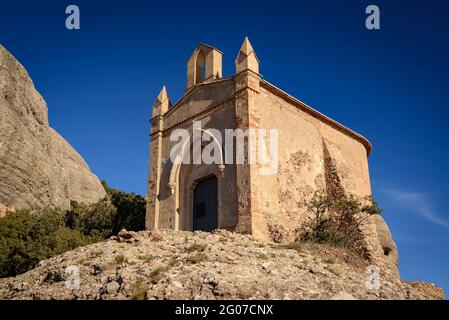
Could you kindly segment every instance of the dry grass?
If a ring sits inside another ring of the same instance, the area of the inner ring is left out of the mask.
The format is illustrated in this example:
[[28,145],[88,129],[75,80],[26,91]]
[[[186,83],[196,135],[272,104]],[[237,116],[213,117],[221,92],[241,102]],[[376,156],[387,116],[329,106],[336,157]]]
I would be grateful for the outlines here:
[[166,265],[155,268],[149,275],[151,284],[155,284],[157,283],[163,278],[164,278],[165,273],[173,267],[179,263],[176,260],[172,259]]
[[207,257],[204,253],[200,252],[198,252],[194,254],[187,257],[187,262],[195,264],[197,264],[201,262],[207,261]]
[[114,258],[114,260],[117,264],[121,264],[126,263],[128,262],[128,258],[122,254],[118,255]]
[[149,288],[148,284],[146,284],[143,278],[139,278],[133,286],[133,290],[132,299],[135,300],[144,300],[146,297],[146,293],[148,292]]
[[195,243],[186,248],[186,251],[191,253],[192,252],[200,252],[204,251],[207,247],[207,245],[205,244],[201,244]]
[[155,258],[151,255],[142,255],[138,256],[138,259],[146,263],[152,262],[151,261]]

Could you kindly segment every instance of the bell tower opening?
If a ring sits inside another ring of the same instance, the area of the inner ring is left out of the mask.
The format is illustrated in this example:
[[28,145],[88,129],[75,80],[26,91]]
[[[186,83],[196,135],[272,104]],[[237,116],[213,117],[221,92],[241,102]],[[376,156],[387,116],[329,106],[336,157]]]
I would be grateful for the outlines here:
[[196,77],[195,82],[196,84],[201,82],[205,79],[206,75],[206,68],[205,64],[206,64],[205,56],[203,52],[204,51],[198,51],[198,54],[196,58],[196,70],[195,75]]
[[222,77],[222,52],[211,46],[204,44],[199,44],[194,51],[190,57],[187,64],[187,89],[188,89],[206,80],[211,80],[218,79]]
[[198,182],[193,193],[193,215],[192,213],[193,221],[192,225],[193,227],[193,231],[199,230],[204,231],[211,231],[218,228],[218,199],[217,178],[215,175],[199,181]]

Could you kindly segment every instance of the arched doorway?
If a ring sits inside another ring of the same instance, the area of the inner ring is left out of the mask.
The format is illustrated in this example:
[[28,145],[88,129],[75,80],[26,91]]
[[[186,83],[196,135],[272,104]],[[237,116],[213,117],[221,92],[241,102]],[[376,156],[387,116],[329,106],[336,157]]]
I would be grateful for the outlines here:
[[210,231],[218,228],[218,199],[217,178],[215,175],[199,181],[198,180],[193,193],[193,211],[192,215],[193,219],[193,230]]

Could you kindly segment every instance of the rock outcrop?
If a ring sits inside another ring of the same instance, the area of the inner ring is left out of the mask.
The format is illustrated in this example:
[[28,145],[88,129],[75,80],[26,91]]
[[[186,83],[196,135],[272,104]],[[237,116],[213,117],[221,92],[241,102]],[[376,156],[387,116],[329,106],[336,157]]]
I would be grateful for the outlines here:
[[5,48],[0,45],[0,203],[9,208],[24,209],[68,208],[71,200],[86,203],[95,202],[104,197],[105,192],[99,180],[91,171],[83,159],[68,142],[49,126],[47,106],[41,95],[37,92],[26,70]]
[[1,203],[0,204],[0,218],[1,218],[7,215],[8,213],[16,211],[15,210],[15,209],[7,207],[7,206]]
[[400,277],[399,273],[398,264],[399,263],[398,250],[389,228],[385,221],[381,215],[376,215],[373,217],[376,226],[377,236],[381,249],[380,249],[383,262],[386,266],[385,270],[386,268],[390,271],[392,275],[398,278]]
[[[0,299],[333,299],[337,300],[368,299],[444,299],[443,291],[433,284],[421,282],[406,282],[382,273],[373,280],[366,261],[346,251],[325,245],[301,244],[284,245],[259,241],[250,236],[219,230],[212,233],[172,231],[129,232],[122,230],[118,236],[103,242],[80,248],[41,262],[35,269],[14,278],[0,279]],[[76,276],[79,272],[79,283]]]

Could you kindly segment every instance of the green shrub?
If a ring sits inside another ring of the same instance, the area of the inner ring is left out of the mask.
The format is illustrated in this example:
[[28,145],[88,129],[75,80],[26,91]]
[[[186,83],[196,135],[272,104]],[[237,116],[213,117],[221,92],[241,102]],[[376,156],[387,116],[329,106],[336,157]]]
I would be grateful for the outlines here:
[[129,231],[140,231],[145,229],[146,201],[144,197],[133,193],[126,193],[109,187],[104,180],[102,182],[113,206],[116,208],[116,213],[114,217],[113,230],[114,234],[118,233],[121,229],[125,229]]
[[71,202],[71,209],[65,213],[65,222],[66,226],[72,229],[78,230],[85,235],[90,236],[100,241],[109,237],[114,234],[113,229],[115,221],[117,209],[112,204],[108,197],[106,197],[95,204],[91,205],[78,204],[75,200]]
[[78,230],[74,230],[65,226],[64,219],[64,213],[55,211],[39,214],[33,214],[28,211],[18,211],[8,215],[0,220],[0,277],[13,276],[27,271],[36,266],[39,261],[62,253],[93,242],[97,240],[85,235]]
[[368,218],[372,215],[381,213],[376,201],[371,197],[362,198],[350,197],[343,197],[336,199],[329,196],[323,191],[319,191],[314,194],[311,200],[304,204],[310,216],[310,220],[303,224],[299,229],[298,240],[316,243],[328,243],[332,245],[349,249],[363,256],[366,254],[365,249],[365,244],[362,230]]
[[18,211],[0,219],[0,277],[16,276],[35,267],[40,261],[87,244],[102,241],[117,233],[124,228],[131,231],[139,231],[145,228],[145,199],[139,195],[127,193],[108,187],[106,182],[102,181],[108,195],[96,204],[86,205],[72,201],[70,210],[66,211],[49,210],[44,212],[34,213],[27,211]]

